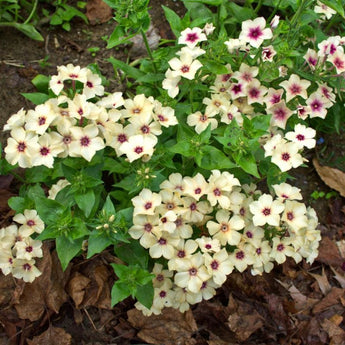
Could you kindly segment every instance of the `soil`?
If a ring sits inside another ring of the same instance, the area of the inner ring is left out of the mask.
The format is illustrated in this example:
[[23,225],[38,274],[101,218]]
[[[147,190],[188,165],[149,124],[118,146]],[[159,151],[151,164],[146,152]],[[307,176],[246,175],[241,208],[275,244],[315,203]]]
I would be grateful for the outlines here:
[[[34,106],[20,94],[36,91],[30,80],[38,74],[52,75],[56,73],[56,66],[72,63],[76,65],[85,66],[91,63],[97,63],[101,72],[111,83],[108,91],[121,91],[125,87],[116,81],[112,66],[106,59],[112,56],[125,61],[128,57],[135,58],[135,54],[130,45],[119,48],[106,49],[106,42],[101,38],[111,34],[116,24],[113,20],[97,25],[89,25],[77,19],[72,22],[72,30],[68,33],[61,28],[42,25],[39,29],[45,40],[41,42],[32,41],[15,29],[0,28],[0,100],[0,129],[5,124],[9,116],[22,108],[29,109]],[[1,338],[1,330],[7,334],[17,334],[8,344],[47,344],[43,342],[27,342],[26,337],[32,338],[41,334],[51,325],[64,329],[67,333],[72,335],[72,344],[133,344],[144,343],[136,334],[141,329],[128,324],[126,312],[133,307],[133,301],[129,299],[121,303],[114,310],[102,310],[94,306],[89,307],[75,308],[70,298],[61,308],[58,314],[48,313],[38,321],[31,324],[28,320],[16,323],[12,320],[23,336],[7,329],[11,323],[6,324],[0,314],[0,344],[6,344],[6,337]],[[296,185],[301,188],[306,200],[316,209],[324,236],[341,241],[344,237],[344,230],[338,230],[344,226],[344,217],[342,211],[344,200],[340,198],[312,200],[309,195],[315,190],[327,192],[331,189],[321,181],[311,163],[308,168],[297,169],[294,173]],[[253,301],[257,292],[254,287],[250,292],[247,283],[251,286],[269,283],[276,287],[270,289],[270,295],[260,296],[262,304],[271,311],[270,317],[280,319],[282,311],[274,308],[274,293],[283,309],[282,295],[286,297],[278,283],[273,283],[275,278],[283,280],[282,275],[293,271],[296,277],[302,278],[296,271],[301,272],[306,268],[289,263],[262,279],[253,280],[246,275],[234,275],[226,284],[218,297],[219,305],[230,303],[224,296],[229,296],[229,291],[242,300],[239,304],[243,307],[246,298]],[[165,20],[161,5],[167,6],[181,15],[185,12],[182,2],[171,0],[155,0],[150,3],[153,26],[163,38],[173,38]],[[201,307],[196,307],[193,312],[200,328],[193,336],[190,344],[231,344],[222,340],[213,341],[211,329],[216,335],[215,327],[208,324],[212,321],[207,320],[207,330],[204,312]],[[335,136],[325,136],[325,143],[316,150],[322,162],[322,157],[329,157],[328,151],[334,152],[337,159],[342,159],[344,146]],[[259,332],[258,338],[251,336],[251,342],[241,342],[241,344],[278,344],[279,336],[268,343],[269,336]],[[278,321],[272,329],[272,333],[287,332],[287,328]],[[100,50],[94,55],[87,49],[98,46]],[[206,306],[207,312],[216,314],[216,310]],[[1,143],[5,142],[7,134],[1,133]],[[322,342],[302,342],[297,344],[322,344]],[[311,151],[308,159],[312,160],[316,153]],[[105,252],[99,260],[107,261]],[[288,309],[287,302],[284,302],[284,308]],[[335,157],[332,162],[337,161]],[[63,344],[58,342],[53,344]]]

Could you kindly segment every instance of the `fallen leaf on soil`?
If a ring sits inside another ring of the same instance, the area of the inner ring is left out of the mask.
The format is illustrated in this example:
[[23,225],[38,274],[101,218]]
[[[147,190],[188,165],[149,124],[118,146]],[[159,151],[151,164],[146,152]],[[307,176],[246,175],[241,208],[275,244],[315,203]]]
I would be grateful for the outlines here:
[[111,19],[113,15],[113,11],[106,3],[101,0],[89,0],[87,1],[86,10],[86,15],[91,25],[101,24],[106,22],[110,20]]
[[341,287],[345,289],[345,276],[340,274],[331,266],[330,266],[332,270],[335,275],[334,277],[339,283]]
[[190,337],[197,331],[197,326],[192,313],[190,309],[184,313],[180,313],[178,310],[170,308],[164,308],[161,315],[152,315],[146,318],[140,310],[134,309],[127,311],[128,320],[133,326],[139,330],[137,336],[150,344],[178,345],[194,345],[196,340]]
[[82,303],[83,307],[92,306],[105,309],[111,309],[111,291],[112,273],[107,266],[102,263],[101,266],[99,261],[93,260],[82,273],[90,279],[90,284],[86,287],[85,291],[85,295]]
[[341,266],[344,260],[340,255],[338,248],[334,241],[333,241],[329,238],[325,236],[323,236],[320,243],[319,250],[319,254],[316,260],[319,262],[329,265],[336,266]]
[[[326,332],[321,328],[319,320],[315,317],[308,321],[303,321],[299,323],[298,331],[299,335],[299,337],[303,341],[299,344],[314,345],[328,344],[328,336]],[[341,344],[336,344],[339,345]]]
[[268,308],[273,319],[277,325],[280,330],[284,332],[285,332],[292,327],[291,322],[286,310],[284,308],[283,302],[283,298],[278,295],[274,294],[267,294],[265,297],[268,303]]
[[85,291],[88,285],[90,284],[91,280],[78,272],[74,272],[72,275],[71,279],[69,280],[67,290],[69,294],[73,300],[75,304],[76,308],[79,308],[83,301],[85,295]]
[[72,340],[72,338],[70,334],[66,333],[64,329],[50,326],[45,332],[40,335],[35,337],[31,340],[27,340],[28,345],[70,345]]
[[4,307],[8,305],[13,297],[13,293],[15,288],[15,283],[13,277],[10,275],[5,276],[1,274],[0,277],[0,307]]
[[337,169],[326,166],[320,166],[320,165],[315,157],[313,160],[313,164],[316,169],[317,172],[322,180],[330,187],[337,191],[344,197],[345,197],[345,173]]
[[329,282],[328,281],[327,275],[325,274],[324,267],[322,267],[322,275],[316,274],[315,274],[308,272],[308,274],[315,278],[323,295],[327,295],[327,293],[331,290],[331,286]]
[[340,303],[340,299],[345,297],[345,290],[340,288],[332,287],[331,291],[318,303],[314,306],[313,311],[314,314],[317,314],[331,307]]
[[[233,305],[237,304],[236,311],[232,312],[228,319],[228,325],[231,330],[235,333],[237,339],[241,341],[245,341],[257,330],[261,328],[264,324],[262,318],[255,308],[250,304],[237,300],[235,303],[229,302]],[[230,296],[230,301],[234,300],[231,294]]]
[[43,273],[30,284],[25,284],[23,291],[18,300],[14,305],[20,318],[32,321],[38,320],[46,309],[48,308],[58,313],[61,305],[69,299],[64,289],[69,272],[69,268],[63,273],[58,259],[56,253],[50,254],[48,246],[44,243],[43,248],[43,258],[37,265],[38,269]]
[[345,334],[344,330],[337,325],[331,321],[327,319],[325,319],[321,324],[322,328],[326,331],[329,336],[331,340],[330,345],[334,345],[345,344]]
[[340,254],[344,259],[345,257],[345,240],[339,240],[341,241],[337,241],[336,244],[340,253]]
[[308,309],[315,304],[318,300],[309,298],[301,293],[293,284],[288,290],[295,303],[295,309],[296,307],[297,311],[301,311],[307,309]]

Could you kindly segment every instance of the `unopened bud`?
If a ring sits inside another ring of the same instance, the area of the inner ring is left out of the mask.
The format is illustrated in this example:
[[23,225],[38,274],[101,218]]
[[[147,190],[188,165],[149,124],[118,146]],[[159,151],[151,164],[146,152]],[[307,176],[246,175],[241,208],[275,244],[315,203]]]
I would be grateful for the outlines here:
[[109,218],[109,222],[113,222],[115,218],[115,215],[111,215]]
[[271,29],[275,29],[277,28],[279,24],[280,16],[276,15],[275,15],[271,21],[270,24]]
[[109,228],[109,224],[105,223],[103,226],[103,228],[108,229]]

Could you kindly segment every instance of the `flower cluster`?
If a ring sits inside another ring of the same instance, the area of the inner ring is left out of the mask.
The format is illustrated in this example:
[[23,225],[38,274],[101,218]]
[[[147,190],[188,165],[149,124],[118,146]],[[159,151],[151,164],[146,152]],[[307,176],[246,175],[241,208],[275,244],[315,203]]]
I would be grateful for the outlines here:
[[12,274],[15,278],[22,279],[26,282],[32,282],[37,277],[41,275],[41,273],[35,265],[34,257],[41,258],[43,255],[41,247],[43,242],[31,238],[31,235],[35,233],[41,233],[44,229],[44,224],[37,214],[36,210],[29,210],[25,209],[23,214],[16,214],[13,219],[18,224],[13,224],[7,227],[0,229],[0,269],[4,275]]
[[[178,85],[182,77],[191,80],[195,78],[195,73],[203,66],[197,58],[205,53],[204,50],[197,46],[198,43],[207,40],[206,34],[202,32],[202,29],[196,27],[192,29],[188,28],[182,32],[177,43],[187,45],[177,52],[179,58],[175,57],[168,62],[171,68],[168,69],[165,74],[165,78],[162,83],[163,89],[167,90],[169,96],[173,98],[177,96],[179,92],[179,88]],[[214,29],[212,26],[211,31],[208,29],[204,31],[211,35]]]
[[304,257],[311,263],[315,259],[320,238],[320,232],[316,230],[317,222],[315,211],[297,200],[303,199],[299,189],[286,184],[274,185],[275,199],[269,194],[261,194],[254,185],[240,185],[240,181],[227,171],[213,170],[207,181],[199,172],[193,177],[184,177],[178,173],[173,173],[161,184],[159,193],[154,193],[147,189],[143,189],[140,194],[131,200],[134,206],[133,225],[129,230],[129,234],[148,250],[153,259],[165,258],[167,262],[167,270],[160,264],[155,265],[153,272],[156,276],[154,280],[154,301],[150,311],[138,302],[136,306],[146,314],[159,314],[164,306],[170,306],[185,312],[190,305],[212,297],[215,293],[215,289],[224,283],[227,276],[235,269],[242,272],[250,265],[252,274],[261,274],[272,270],[274,261],[282,264],[288,255],[298,262]]
[[310,149],[316,146],[316,141],[314,138],[316,134],[316,130],[301,124],[297,124],[294,129],[294,131],[287,132],[283,138],[281,134],[278,133],[272,136],[264,145],[265,157],[271,156],[271,162],[278,166],[280,170],[284,172],[297,167],[303,164],[303,162],[308,160],[304,159],[300,152],[305,146]]
[[[240,126],[243,122],[242,114],[252,117],[263,113],[271,116],[271,129],[278,128],[285,129],[288,119],[296,113],[299,119],[304,120],[309,116],[313,118],[317,117],[325,118],[327,111],[335,101],[335,96],[332,89],[325,83],[313,84],[308,80],[300,78],[297,74],[291,73],[289,78],[279,83],[280,88],[275,88],[260,79],[260,66],[266,62],[272,62],[277,52],[272,45],[261,47],[264,40],[272,39],[272,32],[271,28],[265,28],[267,22],[261,17],[254,20],[248,20],[242,23],[242,30],[238,39],[229,39],[225,43],[231,55],[243,49],[249,53],[251,48],[261,49],[254,55],[248,55],[248,61],[259,58],[258,63],[252,66],[243,62],[237,70],[233,70],[231,65],[227,64],[228,73],[216,76],[214,83],[210,88],[211,96],[203,99],[205,110],[199,110],[187,116],[187,123],[191,126],[195,127],[195,131],[199,134],[210,125],[212,130],[218,127],[219,122],[229,124],[234,118]],[[163,88],[167,89],[170,96],[175,98],[179,91],[178,83],[183,76],[193,80],[195,73],[203,65],[195,58],[206,52],[188,41],[192,36],[197,43],[206,40],[206,36],[202,34],[199,28],[187,29],[182,32],[178,42],[188,44],[178,53],[182,56],[187,56],[190,61],[188,64],[176,58],[168,62],[176,71],[167,70],[166,78],[163,82]],[[334,65],[338,73],[345,71],[345,57],[342,45],[345,41],[338,36],[329,38],[319,44],[320,51],[317,53],[309,48],[305,58],[314,69],[322,51],[323,53],[323,61],[329,61]],[[282,71],[286,66],[277,66],[281,78],[287,74]],[[196,67],[191,67],[191,60]]]
[[[58,96],[47,100],[44,104],[37,105],[34,109],[27,112],[22,109],[17,113],[11,116],[4,127],[4,130],[11,130],[11,135],[5,148],[6,160],[14,166],[17,162],[20,167],[26,168],[42,165],[52,168],[56,157],[82,157],[89,162],[96,152],[107,146],[112,147],[118,156],[125,155],[130,162],[142,158],[148,160],[152,156],[157,140],[157,136],[162,133],[162,127],[167,127],[178,124],[172,107],[165,107],[158,101],[151,97],[147,98],[142,94],[137,95],[132,99],[124,99],[121,92],[116,92],[101,98],[95,96],[103,96],[104,92],[100,77],[87,69],[70,65],[58,67],[58,75],[52,77],[50,81],[50,89]],[[73,95],[70,99],[64,90],[67,83],[74,90]]]

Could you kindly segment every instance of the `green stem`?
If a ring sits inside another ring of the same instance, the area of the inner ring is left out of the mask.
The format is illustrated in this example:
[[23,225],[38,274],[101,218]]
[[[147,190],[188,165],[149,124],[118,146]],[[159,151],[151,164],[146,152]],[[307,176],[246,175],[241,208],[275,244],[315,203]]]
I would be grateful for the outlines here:
[[259,0],[257,5],[254,11],[256,14],[257,14],[260,9],[261,8],[263,4],[263,0]]
[[282,0],[279,0],[278,4],[276,5],[273,11],[269,17],[267,21],[269,24],[277,12],[279,8],[280,4]]
[[35,0],[30,14],[24,23],[24,24],[28,24],[32,18],[36,10],[38,2],[38,0]]
[[154,56],[153,58],[152,52],[147,39],[145,32],[141,28],[140,32],[142,36],[147,52],[149,56],[152,61],[153,68],[155,73],[157,73],[157,69],[154,60]]

